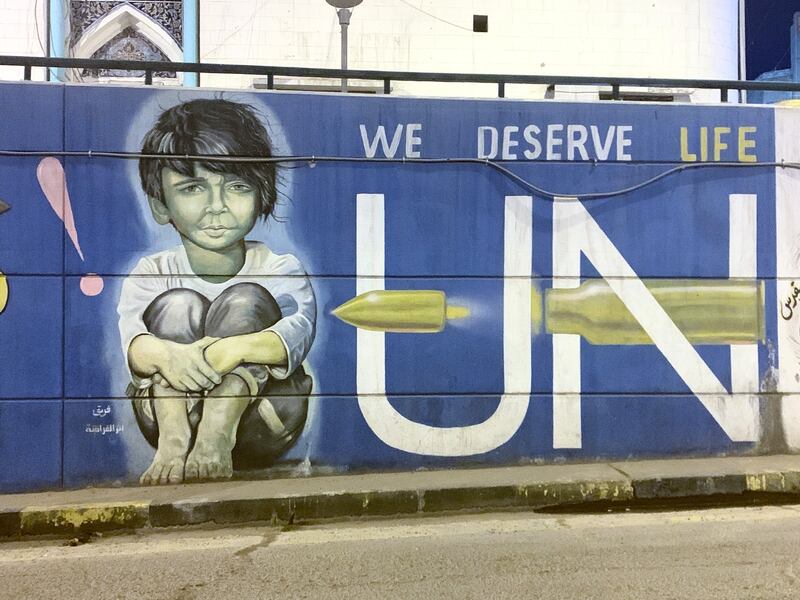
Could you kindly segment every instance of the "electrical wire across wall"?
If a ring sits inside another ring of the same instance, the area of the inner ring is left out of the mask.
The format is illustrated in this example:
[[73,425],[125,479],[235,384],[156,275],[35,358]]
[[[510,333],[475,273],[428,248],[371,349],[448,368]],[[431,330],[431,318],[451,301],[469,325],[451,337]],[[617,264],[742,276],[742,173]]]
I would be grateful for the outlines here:
[[[137,152],[90,151],[44,151],[0,150],[0,157],[27,157],[48,156],[98,158],[112,158],[132,160],[146,159],[159,160],[183,160],[203,162],[236,163],[271,163],[276,164],[301,163],[294,167],[312,167],[317,163],[368,163],[416,165],[444,164],[451,165],[466,164],[481,165],[495,170],[524,189],[554,202],[560,198],[576,198],[583,201],[599,200],[622,196],[637,191],[675,174],[685,171],[707,168],[784,168],[800,170],[800,163],[780,161],[760,162],[693,162],[680,164],[630,186],[614,190],[581,194],[556,192],[545,189],[517,174],[499,162],[490,159],[472,158],[397,158],[316,156],[288,156],[264,157],[209,155],[149,154]],[[587,164],[630,165],[627,161],[584,161],[568,161],[573,165]],[[551,163],[551,161],[525,161],[526,165],[539,165]]]

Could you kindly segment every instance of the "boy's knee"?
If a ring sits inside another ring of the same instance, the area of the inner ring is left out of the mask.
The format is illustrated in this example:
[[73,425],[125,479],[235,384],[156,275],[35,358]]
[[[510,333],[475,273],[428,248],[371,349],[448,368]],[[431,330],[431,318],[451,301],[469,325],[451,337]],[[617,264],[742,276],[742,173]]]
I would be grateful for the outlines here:
[[261,302],[275,302],[271,293],[265,288],[257,283],[249,282],[240,282],[228,288],[220,294],[215,303],[237,303],[243,306]]
[[143,321],[149,332],[159,337],[181,343],[191,343],[203,337],[204,323],[211,303],[203,295],[193,290],[178,288],[163,293],[153,300],[143,314]]
[[256,283],[244,282],[232,286],[220,294],[211,305],[206,320],[206,335],[223,337],[260,331],[272,325],[282,317],[280,309],[272,294],[262,286]]

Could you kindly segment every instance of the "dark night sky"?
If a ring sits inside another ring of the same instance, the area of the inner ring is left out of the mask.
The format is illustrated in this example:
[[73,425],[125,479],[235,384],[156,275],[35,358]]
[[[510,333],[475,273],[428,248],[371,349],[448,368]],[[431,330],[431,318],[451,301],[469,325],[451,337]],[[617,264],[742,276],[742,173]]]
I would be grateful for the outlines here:
[[788,68],[790,64],[790,29],[792,22],[792,15],[796,12],[800,12],[800,0],[746,0],[745,7],[746,11],[747,79],[753,79],[765,71]]

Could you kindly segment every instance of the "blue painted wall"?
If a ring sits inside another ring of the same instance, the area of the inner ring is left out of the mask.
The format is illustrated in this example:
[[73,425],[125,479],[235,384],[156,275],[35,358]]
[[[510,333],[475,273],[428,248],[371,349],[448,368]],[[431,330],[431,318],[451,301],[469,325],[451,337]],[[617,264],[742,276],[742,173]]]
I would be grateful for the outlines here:
[[[504,372],[517,350],[504,343],[504,303],[508,303],[508,197],[530,196],[530,282],[541,294],[560,283],[555,249],[577,222],[554,226],[557,203],[485,164],[334,162],[300,160],[280,169],[279,221],[257,226],[248,237],[299,259],[312,281],[318,308],[316,337],[305,364],[315,380],[307,423],[299,441],[270,467],[274,471],[389,470],[534,461],[751,453],[763,450],[760,399],[724,424],[700,400],[695,390],[655,345],[595,345],[579,340],[579,379],[570,391],[577,409],[566,422],[554,409],[554,370],[565,369],[548,331],[531,331],[529,390],[509,389]],[[9,287],[8,304],[0,314],[0,491],[16,491],[137,481],[154,454],[138,429],[125,390],[129,379],[119,335],[117,309],[122,283],[139,258],[181,243],[173,228],[155,224],[137,178],[137,160],[97,156],[97,152],[138,152],[145,133],[163,110],[194,98],[225,98],[257,107],[270,132],[276,156],[366,157],[362,126],[369,142],[382,125],[391,139],[397,125],[418,124],[410,150],[425,158],[482,158],[477,138],[497,130],[499,163],[514,174],[562,197],[626,189],[700,156],[700,139],[709,136],[709,161],[775,161],[773,110],[753,107],[423,99],[80,86],[9,84],[0,86],[0,151],[40,151],[34,156],[0,156],[0,197],[12,207],[0,217],[0,266]],[[728,279],[731,275],[731,195],[749,195],[756,209],[757,279],[765,284],[764,336],[754,345],[760,382],[777,365],[769,350],[777,344],[775,208],[775,169],[768,167],[711,167],[680,171],[630,192],[581,203],[587,214],[640,279]],[[330,311],[358,294],[359,245],[357,222],[364,193],[382,199],[386,290],[436,289],[472,312],[469,318],[450,322],[440,334],[385,333],[385,390],[389,403],[405,420],[435,428],[466,428],[488,422],[506,395],[528,406],[505,440],[477,454],[451,440],[429,453],[412,439],[389,443],[369,424],[359,403],[358,342],[358,329],[332,316]],[[63,164],[82,260],[37,180],[37,165],[50,154]],[[732,391],[730,345],[694,345],[696,353],[719,383]],[[596,266],[608,248],[580,253],[578,279],[621,278]],[[567,156],[567,125],[585,126],[588,160]],[[86,273],[98,273],[105,284],[100,295],[86,296],[79,283]],[[543,155],[529,161],[523,153],[535,149],[523,136],[527,125],[536,124]],[[600,145],[611,144],[608,158],[593,150],[592,125]],[[547,124],[564,125],[552,129],[551,157],[547,159]],[[755,419],[751,434],[730,434],[749,429],[736,419]],[[401,159],[407,150],[404,136],[395,155]],[[721,142],[714,157],[714,127]],[[504,130],[510,143],[503,160]]]

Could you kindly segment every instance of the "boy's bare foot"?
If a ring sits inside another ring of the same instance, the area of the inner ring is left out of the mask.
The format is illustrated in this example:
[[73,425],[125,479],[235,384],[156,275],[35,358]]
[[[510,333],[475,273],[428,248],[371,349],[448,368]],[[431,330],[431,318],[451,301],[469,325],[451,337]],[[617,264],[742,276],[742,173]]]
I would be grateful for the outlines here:
[[185,471],[185,480],[200,480],[229,479],[233,474],[231,454],[232,447],[220,436],[215,441],[208,440],[196,443],[193,449],[186,460]]
[[159,432],[158,447],[152,463],[140,478],[140,483],[144,485],[159,485],[181,483],[184,479],[184,467],[191,437],[191,431],[189,425],[185,398],[176,395],[175,391],[163,384],[154,384],[153,389],[154,398],[153,402],[157,420],[159,424]]
[[140,479],[140,483],[144,485],[157,485],[181,483],[184,478],[184,466],[188,444],[188,439],[185,444],[175,440],[175,443],[166,443],[160,440],[158,449],[150,466],[143,474]]
[[203,415],[198,427],[196,440],[193,448],[186,460],[185,473],[185,480],[209,480],[230,478],[233,473],[231,454],[236,442],[236,431],[242,414],[250,402],[249,391],[245,382],[237,375],[229,374],[223,377],[223,382],[210,392],[203,405]]

